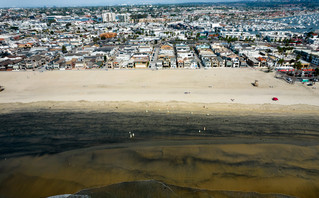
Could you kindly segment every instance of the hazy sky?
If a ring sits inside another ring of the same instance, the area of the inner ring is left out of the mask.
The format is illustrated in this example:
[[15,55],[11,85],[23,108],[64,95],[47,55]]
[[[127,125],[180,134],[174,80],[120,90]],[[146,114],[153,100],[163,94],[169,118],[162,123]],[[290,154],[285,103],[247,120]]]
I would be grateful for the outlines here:
[[33,7],[54,6],[59,6],[57,7],[66,6],[88,6],[105,5],[126,4],[139,4],[148,3],[146,4],[153,3],[172,3],[193,2],[216,2],[235,1],[239,1],[237,0],[0,0],[0,7]]

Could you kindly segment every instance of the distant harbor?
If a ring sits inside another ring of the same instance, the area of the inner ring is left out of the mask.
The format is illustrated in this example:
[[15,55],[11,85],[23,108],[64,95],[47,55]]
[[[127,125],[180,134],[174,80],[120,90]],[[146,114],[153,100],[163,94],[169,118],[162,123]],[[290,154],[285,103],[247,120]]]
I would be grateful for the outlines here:
[[313,14],[309,15],[305,15],[288,17],[287,17],[269,20],[272,21],[287,24],[286,29],[283,30],[289,31],[302,33],[307,32],[313,31],[314,32],[319,29],[319,14]]

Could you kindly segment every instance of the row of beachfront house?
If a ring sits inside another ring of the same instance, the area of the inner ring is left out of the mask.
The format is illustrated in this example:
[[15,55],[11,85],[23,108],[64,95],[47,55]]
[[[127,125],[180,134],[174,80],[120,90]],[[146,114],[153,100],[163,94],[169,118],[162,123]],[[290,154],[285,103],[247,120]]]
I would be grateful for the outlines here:
[[214,67],[235,67],[233,68],[240,67],[247,67],[246,61],[245,61],[240,57],[224,46],[219,44],[214,43],[216,44],[207,45],[209,44],[204,44],[196,45],[196,51],[203,65],[203,67],[207,68]]
[[[94,45],[88,45],[77,49],[67,53],[63,53],[59,50],[52,51],[52,50],[47,51],[43,48],[37,48],[24,52],[23,50],[18,54],[14,56],[8,56],[0,60],[0,71],[6,70],[35,69],[39,67],[43,67],[49,70],[87,69],[101,68],[103,67],[117,69],[125,68],[134,69],[159,68],[157,69],[176,68],[180,68],[195,69],[201,66],[205,68],[220,67],[264,67],[293,68],[295,62],[296,56],[292,54],[287,55],[277,54],[276,47],[262,46],[257,47],[235,44],[231,46],[221,43],[215,42],[210,44],[196,44],[194,48],[186,44],[178,44],[174,45],[169,43],[164,44],[157,48],[149,44],[144,44],[120,46],[107,46],[101,47]],[[315,64],[319,62],[318,54],[312,51],[302,50],[298,52],[305,59],[310,56],[312,60],[310,62]],[[307,67],[310,63],[301,60],[302,66]],[[278,59],[285,60],[278,64]]]

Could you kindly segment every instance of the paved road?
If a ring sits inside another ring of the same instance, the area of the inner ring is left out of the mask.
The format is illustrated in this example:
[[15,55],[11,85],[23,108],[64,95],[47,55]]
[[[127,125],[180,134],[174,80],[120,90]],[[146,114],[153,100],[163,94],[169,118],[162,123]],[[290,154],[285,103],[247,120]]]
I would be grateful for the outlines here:
[[151,55],[151,59],[150,63],[151,69],[156,69],[156,64],[158,57],[159,49],[160,49],[157,45],[154,50],[154,56]]
[[195,59],[198,63],[199,64],[199,68],[204,68],[203,64],[202,64],[201,60],[198,55],[195,51],[195,48],[192,49],[195,55]]

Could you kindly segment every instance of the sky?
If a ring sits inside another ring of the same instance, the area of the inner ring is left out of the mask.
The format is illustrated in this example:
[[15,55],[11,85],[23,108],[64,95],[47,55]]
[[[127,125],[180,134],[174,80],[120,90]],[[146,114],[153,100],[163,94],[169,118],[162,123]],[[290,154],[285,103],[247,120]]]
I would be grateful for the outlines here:
[[59,7],[68,6],[103,6],[125,4],[145,4],[166,3],[173,3],[194,2],[216,2],[235,1],[239,1],[237,0],[0,0],[0,7],[14,7],[18,8],[23,7],[41,7],[45,6],[50,7],[55,6]]

